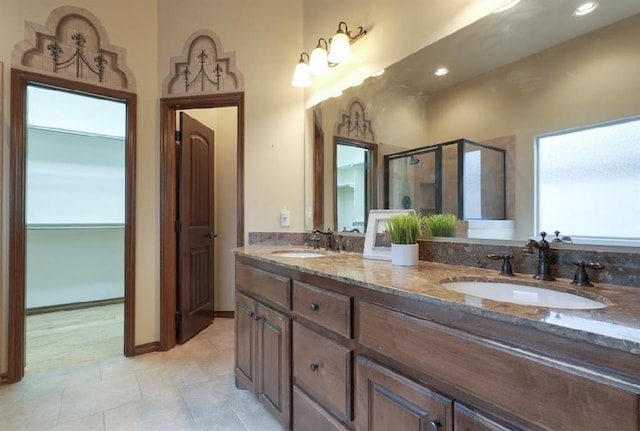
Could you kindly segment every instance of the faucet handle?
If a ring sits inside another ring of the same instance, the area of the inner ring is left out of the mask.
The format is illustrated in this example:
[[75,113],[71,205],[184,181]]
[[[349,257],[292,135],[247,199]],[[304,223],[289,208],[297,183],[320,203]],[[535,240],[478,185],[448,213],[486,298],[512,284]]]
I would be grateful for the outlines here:
[[515,276],[512,268],[511,261],[514,257],[513,255],[492,253],[487,255],[488,259],[495,260],[501,259],[503,260],[501,268],[500,275],[509,276]]
[[573,263],[578,267],[574,276],[574,278],[571,284],[581,286],[593,286],[593,284],[589,281],[589,277],[586,268],[588,268],[596,270],[600,270],[606,268],[598,262],[587,262],[583,260],[577,260]]

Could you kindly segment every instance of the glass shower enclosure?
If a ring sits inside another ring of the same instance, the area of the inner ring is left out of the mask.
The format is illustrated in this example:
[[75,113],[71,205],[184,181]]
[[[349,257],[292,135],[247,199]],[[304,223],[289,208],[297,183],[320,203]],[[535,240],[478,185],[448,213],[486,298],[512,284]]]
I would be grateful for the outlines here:
[[420,214],[425,215],[447,213],[456,215],[459,220],[504,220],[506,216],[506,150],[479,143],[464,138],[435,145],[422,147],[386,155],[384,157],[385,184],[384,189],[385,208],[394,209],[414,209]]

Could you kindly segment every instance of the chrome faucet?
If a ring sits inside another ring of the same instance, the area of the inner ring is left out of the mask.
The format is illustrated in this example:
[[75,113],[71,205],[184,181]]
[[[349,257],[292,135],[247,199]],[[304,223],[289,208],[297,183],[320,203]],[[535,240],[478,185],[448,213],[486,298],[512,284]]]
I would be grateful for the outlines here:
[[529,238],[522,251],[527,254],[532,254],[534,248],[538,250],[538,261],[536,274],[532,278],[548,281],[552,281],[556,279],[551,274],[550,249],[550,244],[544,237],[548,234],[544,231],[539,233],[542,238],[539,242]]

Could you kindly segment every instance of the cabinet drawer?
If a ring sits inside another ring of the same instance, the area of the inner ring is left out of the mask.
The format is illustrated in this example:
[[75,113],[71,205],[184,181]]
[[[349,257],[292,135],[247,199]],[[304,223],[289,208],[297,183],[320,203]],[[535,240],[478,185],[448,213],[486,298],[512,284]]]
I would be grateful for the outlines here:
[[511,425],[510,426],[504,425],[489,417],[485,414],[469,408],[459,403],[455,402],[454,405],[454,429],[457,431],[521,431],[521,428],[517,428]]
[[[564,431],[594,429],[637,430],[639,426],[638,404],[639,398],[632,388],[611,377],[591,372],[575,366],[495,342],[369,303],[360,302],[358,307],[359,341],[362,345],[454,386],[465,388],[465,393],[484,400],[497,408],[498,413],[507,412],[520,423],[537,425],[542,428]],[[553,406],[553,414],[549,414],[549,408]]]
[[320,406],[312,400],[295,385],[293,388],[293,430],[308,431],[348,431],[348,429],[328,413]]
[[235,271],[235,280],[237,289],[248,293],[254,296],[258,296],[281,306],[287,309],[291,309],[291,281],[289,278],[255,268],[236,262]]
[[293,309],[295,313],[320,325],[338,333],[348,338],[352,338],[352,298],[344,295],[317,288],[309,284],[295,281],[293,283]]
[[293,372],[295,383],[301,387],[324,407],[332,412],[342,420],[348,421],[352,420],[352,383],[353,355],[352,351],[320,335],[296,322],[293,323]]

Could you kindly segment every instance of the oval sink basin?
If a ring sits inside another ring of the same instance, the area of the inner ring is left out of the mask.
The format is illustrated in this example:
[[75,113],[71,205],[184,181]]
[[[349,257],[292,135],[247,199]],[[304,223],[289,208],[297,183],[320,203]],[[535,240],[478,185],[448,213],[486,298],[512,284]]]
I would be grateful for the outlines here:
[[451,290],[468,295],[500,302],[565,309],[594,309],[605,308],[606,304],[596,301],[574,294],[536,287],[509,283],[472,281],[470,282],[451,282],[443,283],[444,287]]
[[310,258],[324,257],[325,254],[317,252],[308,251],[300,250],[291,250],[293,251],[288,251],[274,252],[273,255],[278,257],[299,258],[305,259]]

